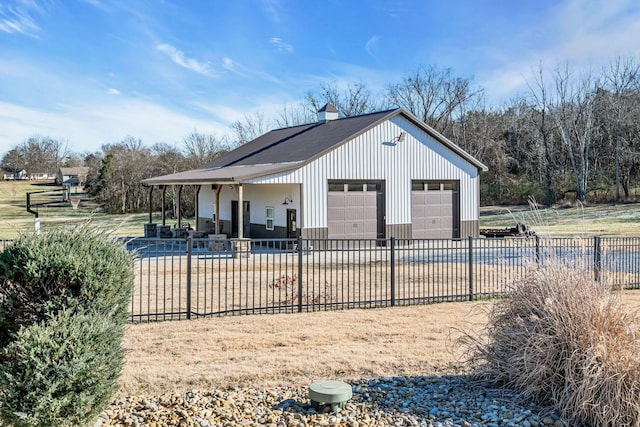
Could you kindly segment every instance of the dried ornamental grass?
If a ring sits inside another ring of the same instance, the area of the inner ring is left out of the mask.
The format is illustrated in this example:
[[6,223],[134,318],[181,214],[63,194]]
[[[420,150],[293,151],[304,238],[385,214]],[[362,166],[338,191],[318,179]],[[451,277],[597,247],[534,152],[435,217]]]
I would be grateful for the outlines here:
[[608,284],[595,281],[590,271],[558,265],[530,269],[522,280],[514,285],[506,299],[494,305],[490,313],[484,338],[465,339],[471,350],[471,361],[481,379],[518,391],[523,397],[553,408],[576,425],[607,426],[619,425],[640,426],[640,350],[636,336],[637,317],[622,306],[619,293]]

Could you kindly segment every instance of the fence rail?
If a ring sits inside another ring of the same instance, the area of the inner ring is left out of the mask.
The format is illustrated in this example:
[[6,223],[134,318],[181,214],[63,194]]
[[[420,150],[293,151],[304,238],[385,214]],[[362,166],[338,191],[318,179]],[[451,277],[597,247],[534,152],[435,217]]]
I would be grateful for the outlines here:
[[128,249],[136,251],[135,276],[135,289],[131,304],[131,320],[135,322],[184,319],[213,316],[272,313],[288,313],[353,308],[365,308],[465,300],[474,300],[504,295],[510,283],[524,275],[526,269],[533,265],[547,265],[554,259],[568,265],[591,270],[596,280],[607,280],[619,286],[630,288],[640,288],[640,238],[595,237],[591,238],[544,238],[512,239],[407,239],[363,240],[308,239],[287,240],[213,241],[205,239],[134,239],[127,242]]

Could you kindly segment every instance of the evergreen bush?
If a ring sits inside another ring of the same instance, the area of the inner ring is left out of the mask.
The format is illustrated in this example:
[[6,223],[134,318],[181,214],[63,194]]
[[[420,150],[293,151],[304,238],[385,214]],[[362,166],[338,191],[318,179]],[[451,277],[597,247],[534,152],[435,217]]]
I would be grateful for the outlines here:
[[119,243],[100,232],[92,232],[82,228],[74,230],[63,229],[42,234],[23,236],[0,253],[0,424],[18,427],[87,425],[107,406],[116,389],[124,358],[121,342],[133,285],[133,257]]
[[123,326],[116,324],[110,317],[94,314],[81,314],[66,310],[58,312],[53,318],[21,328],[16,334],[13,341],[1,351],[4,361],[0,366],[0,426],[3,422],[14,427],[67,426],[89,426],[106,407],[117,387],[117,383],[123,362],[124,352],[121,346]]
[[0,347],[7,345],[21,326],[27,326],[40,321],[62,309],[78,309],[82,311],[109,314],[119,323],[126,322],[132,289],[133,273],[133,257],[117,242],[102,233],[80,229],[72,230],[63,229],[37,235],[27,235],[20,238],[0,253]]

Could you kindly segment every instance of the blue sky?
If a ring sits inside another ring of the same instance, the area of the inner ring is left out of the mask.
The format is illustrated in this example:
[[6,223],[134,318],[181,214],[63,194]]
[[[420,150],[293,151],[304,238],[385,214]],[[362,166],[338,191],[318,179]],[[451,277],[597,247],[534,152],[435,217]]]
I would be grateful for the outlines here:
[[128,135],[140,138],[149,146],[156,142],[176,143],[194,130],[221,136],[230,133],[229,124],[255,112],[275,115],[286,104],[293,104],[324,83],[364,82],[371,90],[381,90],[423,64],[450,67],[457,76],[472,77],[475,84],[484,88],[491,104],[498,104],[526,89],[526,82],[540,63],[548,70],[567,61],[575,68],[599,70],[617,56],[640,58],[640,7],[636,0],[520,0],[516,1],[450,0],[311,1],[293,0],[0,0],[0,155],[35,134],[64,139],[75,152],[97,151],[102,144],[118,142]]

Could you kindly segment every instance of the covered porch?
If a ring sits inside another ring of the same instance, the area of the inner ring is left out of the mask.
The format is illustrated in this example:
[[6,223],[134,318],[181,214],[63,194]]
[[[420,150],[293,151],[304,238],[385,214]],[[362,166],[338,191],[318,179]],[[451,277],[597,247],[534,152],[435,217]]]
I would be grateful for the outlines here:
[[[252,182],[256,177],[274,171],[276,165],[260,166],[231,167],[212,169],[198,169],[144,180],[143,184],[149,188],[149,220],[145,227],[145,237],[182,238],[192,235],[197,238],[203,237],[244,239],[252,237],[261,239],[270,238],[296,238],[300,235],[299,222],[302,197],[301,184],[280,184]],[[184,219],[181,207],[183,200],[183,189],[188,186],[193,187],[195,219],[188,222]],[[168,215],[166,208],[167,189],[171,188],[177,196],[176,216],[172,221],[174,226],[167,225]],[[160,218],[154,217],[154,202],[159,195],[161,199],[161,207]]]

